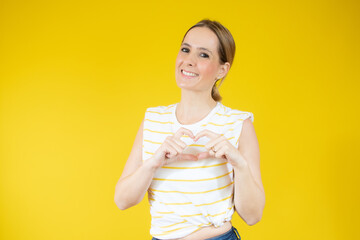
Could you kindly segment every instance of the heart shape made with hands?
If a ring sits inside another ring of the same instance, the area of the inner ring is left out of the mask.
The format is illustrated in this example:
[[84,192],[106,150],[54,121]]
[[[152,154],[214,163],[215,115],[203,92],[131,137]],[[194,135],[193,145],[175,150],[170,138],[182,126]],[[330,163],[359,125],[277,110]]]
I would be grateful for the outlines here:
[[[209,142],[220,137],[221,135],[208,130],[204,130],[200,132],[195,136],[189,129],[184,128],[180,128],[173,136],[179,140],[184,135],[186,135],[193,139],[195,143],[196,142],[201,138],[203,137],[207,137],[211,140]],[[195,154],[185,153],[181,153],[179,157],[184,160],[199,160],[214,157],[215,151],[213,147],[214,146],[208,146],[209,150],[209,151],[202,152]],[[213,154],[209,154],[211,150]]]

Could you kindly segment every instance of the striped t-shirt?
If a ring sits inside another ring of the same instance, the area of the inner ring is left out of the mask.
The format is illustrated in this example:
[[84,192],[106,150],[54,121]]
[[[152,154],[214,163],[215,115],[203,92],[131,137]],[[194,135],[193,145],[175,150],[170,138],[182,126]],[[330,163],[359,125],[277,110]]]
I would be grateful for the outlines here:
[[[180,238],[195,232],[200,228],[212,225],[216,227],[223,225],[225,221],[230,221],[234,212],[233,191],[234,183],[232,166],[225,159],[211,158],[196,161],[182,160],[163,166],[157,170],[148,191],[148,199],[150,204],[151,224],[150,235],[160,239],[169,239]],[[225,136],[231,144],[237,148],[243,121],[250,117],[254,121],[253,113],[237,110],[224,106],[220,101],[206,117],[194,124],[184,125],[178,122],[175,112],[177,104],[146,108],[143,133],[143,161],[150,158],[165,140],[167,136],[173,135],[181,127],[188,129],[195,135],[202,130],[206,129]],[[204,145],[210,140],[206,137],[201,137],[196,143],[189,137],[185,135],[180,139],[187,144],[184,153],[195,154],[201,152],[208,151]]]

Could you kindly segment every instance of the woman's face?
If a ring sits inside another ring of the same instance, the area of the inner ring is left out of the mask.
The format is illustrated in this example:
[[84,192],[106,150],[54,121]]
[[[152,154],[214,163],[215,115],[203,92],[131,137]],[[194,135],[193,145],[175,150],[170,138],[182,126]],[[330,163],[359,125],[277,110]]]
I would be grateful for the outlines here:
[[176,68],[175,73],[177,85],[181,88],[198,91],[206,91],[211,90],[217,78],[222,78],[228,70],[229,63],[222,65],[220,64],[218,52],[218,40],[216,35],[209,29],[205,27],[195,27],[188,32],[183,41],[176,59]]

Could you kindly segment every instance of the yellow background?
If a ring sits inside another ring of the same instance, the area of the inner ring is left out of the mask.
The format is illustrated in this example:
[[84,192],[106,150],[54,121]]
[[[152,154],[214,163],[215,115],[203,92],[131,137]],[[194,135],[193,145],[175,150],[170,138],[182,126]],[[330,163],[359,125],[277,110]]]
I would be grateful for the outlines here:
[[359,155],[360,5],[358,1],[331,0],[284,1],[125,1],[24,1],[0,0],[0,6],[0,165],[0,239],[62,239],[149,239],[150,220],[149,207],[146,198],[138,205],[124,211],[119,210],[113,201],[116,182],[121,174],[145,111],[147,107],[171,104],[180,101],[180,91],[175,82],[175,59],[184,33],[192,25],[204,18],[221,21],[232,33],[238,46],[234,64],[220,90],[225,106],[254,113],[254,124],[260,145],[262,178],[266,194],[266,203],[262,220],[254,226],[249,226],[236,214],[232,220],[244,240],[282,239],[358,239],[360,193],[359,188]]

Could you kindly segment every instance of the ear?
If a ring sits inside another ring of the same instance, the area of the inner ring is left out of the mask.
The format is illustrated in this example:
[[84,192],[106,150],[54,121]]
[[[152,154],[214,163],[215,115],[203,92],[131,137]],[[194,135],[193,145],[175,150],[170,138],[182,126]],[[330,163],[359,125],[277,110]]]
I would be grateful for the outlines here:
[[218,79],[220,79],[227,75],[228,72],[230,68],[230,66],[229,62],[224,63],[222,66],[221,64],[219,70],[218,75]]

